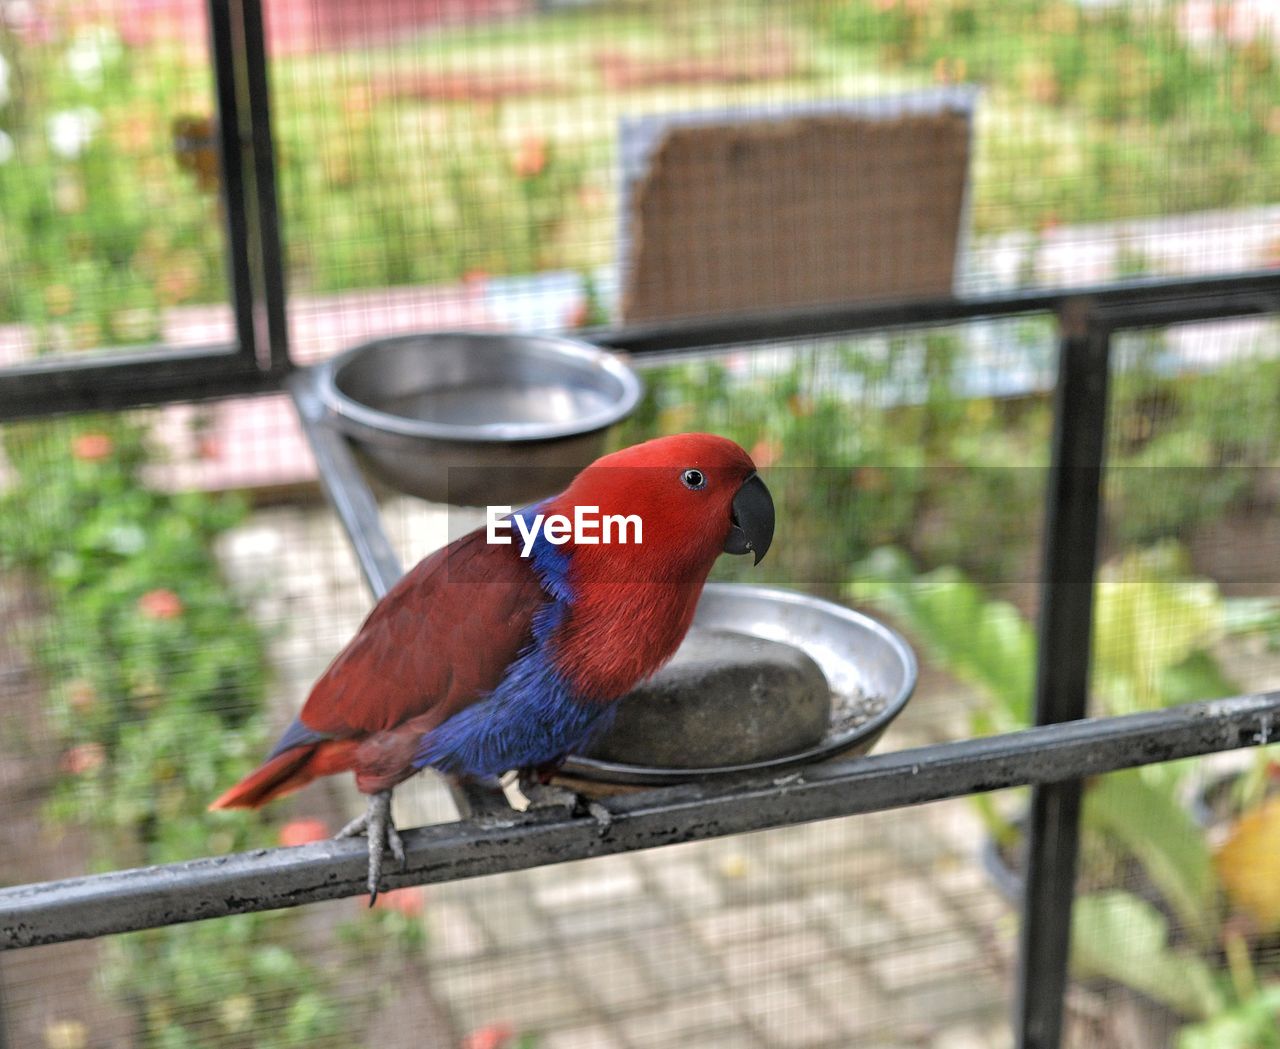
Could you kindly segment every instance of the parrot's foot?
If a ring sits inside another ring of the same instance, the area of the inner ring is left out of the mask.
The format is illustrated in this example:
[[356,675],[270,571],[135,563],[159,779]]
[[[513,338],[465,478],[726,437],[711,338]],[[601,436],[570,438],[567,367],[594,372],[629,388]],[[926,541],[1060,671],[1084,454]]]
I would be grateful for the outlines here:
[[589,799],[586,804],[586,811],[595,821],[599,836],[604,837],[611,828],[613,821],[613,816],[610,810],[600,802]]
[[348,823],[334,836],[338,839],[363,835],[367,837],[369,861],[367,883],[370,895],[370,908],[377,901],[384,854],[389,850],[402,869],[407,864],[402,840],[391,818],[391,790],[384,790],[370,796],[366,813]]
[[521,775],[520,790],[528,802],[529,810],[556,808],[562,809],[569,815],[587,814],[594,819],[600,836],[604,836],[612,826],[613,814],[600,802],[587,799],[573,790],[563,787],[542,783],[535,778]]

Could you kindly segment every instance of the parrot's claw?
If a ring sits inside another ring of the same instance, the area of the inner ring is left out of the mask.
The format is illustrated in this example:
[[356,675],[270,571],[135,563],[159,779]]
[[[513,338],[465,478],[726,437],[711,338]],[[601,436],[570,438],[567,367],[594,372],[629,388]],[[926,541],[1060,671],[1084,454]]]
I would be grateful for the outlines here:
[[556,808],[562,809],[570,816],[584,813],[592,817],[596,824],[600,836],[604,836],[612,826],[613,815],[600,801],[588,800],[573,790],[564,787],[541,783],[531,777],[521,776],[520,790],[527,800],[529,810]]
[[391,818],[391,790],[385,790],[370,796],[367,811],[343,827],[334,837],[338,839],[363,835],[367,837],[369,861],[367,883],[370,895],[370,908],[375,904],[378,895],[384,854],[389,850],[403,870],[407,862],[402,840]]
[[599,836],[604,837],[611,828],[613,821],[613,816],[610,810],[599,801],[589,801],[586,806],[587,812],[595,820]]

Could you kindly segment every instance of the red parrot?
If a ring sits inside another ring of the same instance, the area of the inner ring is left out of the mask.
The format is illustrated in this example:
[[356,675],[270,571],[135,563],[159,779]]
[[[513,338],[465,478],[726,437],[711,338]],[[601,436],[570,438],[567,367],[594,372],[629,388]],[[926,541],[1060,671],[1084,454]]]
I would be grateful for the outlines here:
[[211,809],[258,807],[325,775],[353,770],[358,788],[370,797],[368,811],[338,834],[369,836],[369,893],[376,898],[384,849],[403,861],[403,848],[390,817],[391,788],[428,766],[458,778],[488,779],[508,771],[552,768],[607,726],[616,701],[671,658],[688,630],[706,577],[720,552],[764,556],[773,538],[773,500],[747,452],[727,438],[695,433],[659,438],[604,456],[579,473],[564,492],[475,530],[422,560],[377,603],[357,633],[315,684],[302,710],[262,766],[212,803]]

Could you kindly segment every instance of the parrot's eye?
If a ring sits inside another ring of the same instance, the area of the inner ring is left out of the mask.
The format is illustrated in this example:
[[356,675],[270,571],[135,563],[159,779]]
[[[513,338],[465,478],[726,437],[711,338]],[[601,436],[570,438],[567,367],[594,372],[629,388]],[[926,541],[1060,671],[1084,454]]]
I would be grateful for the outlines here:
[[699,490],[705,487],[706,483],[706,477],[700,470],[691,468],[683,471],[681,475],[681,481],[684,486],[692,490]]

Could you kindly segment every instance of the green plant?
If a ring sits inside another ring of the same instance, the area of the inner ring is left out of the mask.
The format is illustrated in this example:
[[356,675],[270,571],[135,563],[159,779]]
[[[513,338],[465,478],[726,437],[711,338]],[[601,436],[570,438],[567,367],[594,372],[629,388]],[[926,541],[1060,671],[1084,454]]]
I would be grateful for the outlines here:
[[[1075,905],[1072,964],[1079,978],[1105,977],[1131,987],[1188,1019],[1178,1048],[1244,1049],[1280,1038],[1267,1011],[1279,984],[1240,977],[1241,967],[1248,964],[1248,948],[1232,947],[1239,934],[1234,870],[1249,864],[1244,859],[1225,866],[1182,800],[1194,762],[1181,762],[1113,773],[1089,783],[1083,810],[1083,893]],[[1102,570],[1095,597],[1094,711],[1111,715],[1233,693],[1209,649],[1231,627],[1261,623],[1255,602],[1244,616],[1234,616],[1212,582],[1190,578],[1180,549],[1168,544],[1131,552]],[[976,734],[1025,727],[1034,665],[1033,631],[1010,604],[991,600],[954,569],[941,569],[918,576],[902,553],[881,549],[855,570],[847,595],[883,609],[904,625],[936,661],[978,689],[984,699],[972,718]],[[996,839],[1008,845],[1020,833],[985,795],[974,799]],[[1155,901],[1107,882],[1129,880],[1139,868],[1152,888]],[[1274,835],[1245,856],[1276,847]]]
[[289,238],[291,275],[300,288],[322,291],[413,283],[447,282],[477,274],[520,274],[583,264],[566,239],[568,224],[576,211],[589,164],[581,149],[568,148],[550,137],[530,134],[514,142],[503,133],[500,111],[483,108],[459,108],[434,115],[402,101],[395,105],[375,102],[347,106],[345,134],[333,135],[328,125],[331,112],[303,108],[284,130],[281,179],[286,221],[296,233]]
[[0,274],[0,323],[23,321],[35,326],[39,349],[46,352],[153,342],[160,336],[160,311],[164,306],[191,301],[217,301],[225,296],[222,249],[215,199],[195,193],[188,179],[168,157],[168,118],[172,106],[187,97],[196,70],[174,55],[156,50],[143,54],[124,45],[112,28],[85,23],[44,41],[25,40],[20,47],[7,48],[0,23],[0,55],[21,55],[20,76],[11,76],[9,104],[0,104],[0,128],[8,143],[0,160]]
[[[1274,137],[1274,100],[1280,92],[1280,66],[1265,36],[1236,42],[1223,36],[1207,47],[1188,41],[1178,24],[1179,8],[1004,0],[849,0],[830,9],[820,22],[835,42],[862,56],[872,55],[882,68],[912,71],[923,77],[968,80],[985,86],[983,105],[1000,115],[983,134],[982,163],[975,172],[974,219],[979,229],[1036,228],[1045,222],[1090,222],[1143,214],[1164,214],[1272,201],[1280,157]],[[1203,156],[1216,173],[1208,180],[1201,165],[1170,163],[1170,157]],[[1039,171],[1037,179],[1010,177],[1008,172]]]
[[1280,416],[1272,409],[1280,396],[1280,361],[1264,357],[1234,360],[1209,372],[1169,375],[1160,365],[1164,345],[1158,340],[1117,377],[1113,446],[1106,488],[1113,530],[1122,543],[1146,543],[1184,533],[1190,528],[1220,519],[1225,514],[1255,508],[1266,475],[1280,458]]
[[[215,851],[266,846],[275,838],[269,825],[250,815],[214,816],[204,811],[209,799],[248,770],[264,743],[265,650],[261,634],[224,582],[211,551],[214,539],[244,515],[243,501],[194,493],[167,494],[147,486],[145,469],[151,458],[144,425],[124,417],[82,417],[72,421],[8,426],[4,431],[5,451],[16,475],[0,500],[0,564],[41,581],[50,607],[47,640],[39,652],[50,680],[52,713],[66,749],[60,763],[62,775],[45,813],[52,826],[75,824],[93,832],[98,864],[110,867],[181,860]],[[266,1049],[351,1045],[348,1020],[328,998],[328,979],[301,950],[293,915],[245,916],[136,934],[112,940],[103,969],[104,983],[134,1008],[139,1045],[153,1049],[212,1047]]]
[[107,980],[113,992],[136,1003],[145,1039],[142,1044],[162,1049],[309,1049],[314,1046],[335,1049],[352,1045],[351,1033],[319,967],[308,963],[277,915],[237,915],[209,923],[170,927],[127,936],[113,943]]

